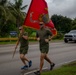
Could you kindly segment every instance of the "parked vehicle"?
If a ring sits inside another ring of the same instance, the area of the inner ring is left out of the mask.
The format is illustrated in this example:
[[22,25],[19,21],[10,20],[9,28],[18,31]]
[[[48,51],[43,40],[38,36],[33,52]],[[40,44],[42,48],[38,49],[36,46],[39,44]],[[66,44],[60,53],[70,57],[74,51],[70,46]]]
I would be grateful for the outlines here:
[[67,43],[69,42],[67,41],[72,41],[76,42],[76,30],[71,30],[70,32],[65,34],[64,37],[64,42]]

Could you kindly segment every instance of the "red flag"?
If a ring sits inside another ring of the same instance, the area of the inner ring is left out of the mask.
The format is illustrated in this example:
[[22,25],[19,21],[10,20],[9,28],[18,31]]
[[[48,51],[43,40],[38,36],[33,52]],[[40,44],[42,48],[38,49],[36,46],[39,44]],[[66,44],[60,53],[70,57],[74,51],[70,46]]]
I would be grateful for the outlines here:
[[51,19],[47,24],[46,22],[46,26],[49,27],[49,28],[53,34],[53,35],[57,35],[57,31],[55,27],[54,28],[54,24]]
[[38,20],[39,21],[40,20],[43,13],[46,14],[49,12],[46,10],[47,6],[46,2],[44,1],[46,0],[32,0],[31,3],[31,4],[28,11],[27,15],[24,22],[24,25],[37,29],[41,28],[39,26]]
[[54,28],[54,23],[53,25],[52,21],[49,20],[48,10],[47,3],[46,4],[45,0],[32,0],[27,14],[24,22],[24,25],[35,29],[40,29],[39,22],[42,21],[44,22],[46,26],[53,28]]

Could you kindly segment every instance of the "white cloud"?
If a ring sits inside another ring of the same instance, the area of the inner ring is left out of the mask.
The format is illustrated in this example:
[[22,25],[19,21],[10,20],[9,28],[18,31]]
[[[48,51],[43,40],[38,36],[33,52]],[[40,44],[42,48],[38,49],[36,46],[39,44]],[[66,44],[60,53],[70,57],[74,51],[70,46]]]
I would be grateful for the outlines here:
[[[76,10],[76,7],[75,9],[76,5],[75,2],[76,4],[76,0],[51,0],[53,1],[48,0],[51,2],[46,2],[48,3],[49,11],[50,15],[57,14],[59,14],[60,16],[60,14],[64,16],[66,16],[72,18],[76,17],[76,12],[75,14]],[[46,1],[47,1],[47,0],[46,0]]]
[[[48,5],[49,11],[50,16],[54,14],[56,14],[60,15],[60,14],[64,16],[70,17],[71,18],[75,18],[76,16],[76,0],[44,0],[46,1]],[[25,13],[28,9],[32,0],[23,0],[23,5],[28,5],[27,9],[23,11],[25,11]]]
[[26,12],[27,12],[29,7],[32,0],[23,0],[23,5],[28,5],[25,11]]

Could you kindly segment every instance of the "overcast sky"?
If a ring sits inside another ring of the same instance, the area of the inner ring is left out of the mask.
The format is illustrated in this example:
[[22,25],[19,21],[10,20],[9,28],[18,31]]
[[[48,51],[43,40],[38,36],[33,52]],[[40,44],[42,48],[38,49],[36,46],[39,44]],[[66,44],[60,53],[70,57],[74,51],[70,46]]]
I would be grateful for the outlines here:
[[[49,13],[50,17],[54,14],[56,14],[66,16],[71,18],[75,18],[76,16],[76,0],[44,0],[46,1],[48,5]],[[23,5],[28,5],[27,9],[25,11],[26,13],[28,9],[30,4],[31,0],[23,0]]]

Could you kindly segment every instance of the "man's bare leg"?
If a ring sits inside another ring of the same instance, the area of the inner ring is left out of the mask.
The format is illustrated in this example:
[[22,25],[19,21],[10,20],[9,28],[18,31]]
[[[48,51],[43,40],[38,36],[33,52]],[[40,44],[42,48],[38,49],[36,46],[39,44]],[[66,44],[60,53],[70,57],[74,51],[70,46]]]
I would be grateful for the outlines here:
[[41,53],[40,60],[40,72],[41,74],[44,63],[45,54],[43,53]]
[[45,58],[44,59],[50,63],[51,64],[52,64],[51,60],[48,58],[47,54],[45,54]]
[[24,54],[20,54],[20,58],[22,62],[26,65],[26,62],[25,61],[29,62],[29,61],[25,56]]
[[49,62],[50,64],[50,70],[52,70],[55,65],[52,61],[51,63],[51,61],[48,57],[46,53],[45,58],[45,60]]

